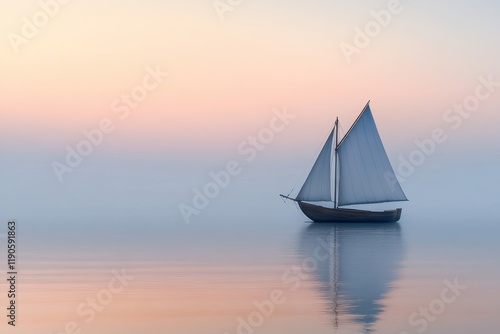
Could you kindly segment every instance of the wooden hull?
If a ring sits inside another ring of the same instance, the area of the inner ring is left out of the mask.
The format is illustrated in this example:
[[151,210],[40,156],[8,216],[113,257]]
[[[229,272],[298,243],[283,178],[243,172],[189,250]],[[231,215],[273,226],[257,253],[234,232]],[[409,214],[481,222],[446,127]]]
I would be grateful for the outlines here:
[[328,208],[312,204],[298,201],[298,203],[300,208],[305,215],[314,222],[343,223],[359,223],[364,222],[368,223],[381,222],[396,222],[400,220],[402,209],[399,208],[395,210],[383,211],[377,212],[371,211],[337,208],[339,209]]

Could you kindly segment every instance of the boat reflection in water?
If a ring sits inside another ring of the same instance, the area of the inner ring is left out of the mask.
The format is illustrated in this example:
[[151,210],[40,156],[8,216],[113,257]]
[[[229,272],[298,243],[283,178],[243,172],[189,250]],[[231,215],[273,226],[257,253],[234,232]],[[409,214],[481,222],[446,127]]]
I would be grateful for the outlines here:
[[[365,333],[370,333],[383,310],[381,302],[391,289],[391,284],[397,277],[398,268],[404,255],[404,251],[399,224],[392,223],[340,224],[313,224],[303,230],[300,239],[299,250],[304,259],[316,259],[317,267],[313,274],[314,279],[318,281],[323,297],[326,301],[328,313],[332,315],[332,321],[335,327],[341,327],[343,320],[353,321],[363,327]],[[324,254],[330,253],[328,257]]]

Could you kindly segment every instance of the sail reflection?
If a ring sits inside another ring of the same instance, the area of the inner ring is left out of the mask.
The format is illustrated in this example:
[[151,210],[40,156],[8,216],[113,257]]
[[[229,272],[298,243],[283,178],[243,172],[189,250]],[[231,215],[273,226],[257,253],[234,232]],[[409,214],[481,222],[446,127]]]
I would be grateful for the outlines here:
[[335,327],[339,327],[340,319],[353,319],[357,323],[363,326],[366,333],[371,332],[375,323],[383,310],[381,302],[391,289],[391,284],[397,277],[397,270],[403,257],[404,249],[399,224],[389,223],[375,223],[373,224],[313,224],[302,231],[299,244],[299,250],[304,259],[316,259],[317,266],[313,273],[314,277],[319,284],[321,292],[327,304],[327,311],[332,317],[332,321]]

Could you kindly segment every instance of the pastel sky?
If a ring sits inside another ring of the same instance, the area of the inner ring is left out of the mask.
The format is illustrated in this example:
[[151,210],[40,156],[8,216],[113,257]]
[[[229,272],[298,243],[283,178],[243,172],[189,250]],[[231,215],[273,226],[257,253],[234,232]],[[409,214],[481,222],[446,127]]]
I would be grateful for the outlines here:
[[[101,150],[153,150],[174,154],[190,150],[202,154],[233,149],[248,136],[267,126],[273,109],[285,107],[298,118],[277,144],[282,151],[294,150],[294,145],[300,145],[308,155],[326,136],[336,116],[340,118],[345,132],[369,98],[372,102],[372,110],[386,144],[399,151],[411,150],[415,139],[428,137],[434,127],[451,127],[442,120],[445,110],[474,92],[480,76],[492,75],[500,81],[499,46],[494,41],[499,29],[497,15],[500,7],[495,1],[484,1],[479,4],[463,1],[400,1],[400,13],[392,15],[390,23],[348,62],[339,47],[342,42],[353,44],[356,26],[362,28],[373,19],[371,12],[387,9],[389,1],[284,1],[244,0],[220,19],[211,0],[155,1],[72,1],[59,8],[54,17],[15,52],[9,37],[11,33],[22,35],[23,17],[30,19],[41,9],[36,1],[3,2],[0,14],[0,136],[3,147],[34,147],[62,151],[82,139],[81,130],[95,128],[103,118],[111,118],[117,126]],[[451,148],[458,148],[471,141],[485,140],[495,134],[500,121],[496,106],[500,100],[500,92],[487,99],[464,123]],[[141,83],[148,67],[158,66],[169,73],[168,78],[142,102],[127,119],[121,120],[111,110],[112,102]]]
[[[383,16],[392,0],[243,0],[220,17],[211,0],[72,0],[57,6],[58,0],[14,0],[0,3],[0,197],[0,221],[15,219],[21,222],[24,278],[20,334],[39,332],[42,325],[54,333],[75,316],[72,308],[101,289],[108,279],[102,268],[123,264],[137,271],[137,283],[88,329],[94,333],[136,333],[144,330],[143,314],[149,314],[147,333],[179,332],[188,333],[222,333],[216,313],[222,309],[247,314],[237,295],[251,302],[250,292],[268,292],[269,283],[296,261],[287,257],[295,246],[288,243],[304,228],[303,219],[295,223],[277,194],[289,191],[302,172],[308,170],[338,115],[344,134],[368,100],[390,159],[393,164],[416,149],[415,141],[429,138],[435,128],[442,128],[448,139],[418,172],[402,185],[411,201],[405,204],[405,228],[410,225],[410,259],[416,266],[393,285],[407,288],[392,291],[385,303],[389,319],[404,319],[392,325],[394,332],[404,328],[405,316],[435,297],[421,294],[435,286],[435,278],[455,277],[445,263],[458,273],[467,271],[478,282],[455,310],[445,315],[458,319],[456,331],[485,333],[468,318],[475,312],[484,327],[494,307],[499,275],[491,256],[498,253],[497,238],[498,220],[493,212],[499,205],[500,47],[498,42],[500,1],[401,0],[398,12],[348,62],[340,45],[355,45],[356,31],[376,22],[373,11]],[[317,319],[326,315],[311,303],[320,297],[313,281],[261,332],[277,334],[282,323],[288,334],[303,333],[323,323]],[[193,190],[212,182],[210,171],[220,171],[232,158],[242,164],[243,172],[187,226],[177,205],[193,202]],[[67,146],[74,147],[86,138],[82,132],[97,129],[104,119],[114,126],[90,156],[60,183],[52,168],[53,161],[64,162]],[[250,165],[237,152],[238,145],[270,125],[275,109],[288,111],[296,117],[269,145],[258,162]],[[227,261],[221,271],[203,267],[187,280],[178,275],[176,264],[200,261],[207,267],[211,260]],[[478,93],[484,98],[479,105],[462,115],[448,109],[474,99]],[[142,90],[147,94],[135,108],[126,108],[123,97]],[[218,277],[240,283],[226,289],[215,284]],[[149,73],[155,69],[169,74],[156,83]],[[228,313],[223,328],[234,328],[236,314]],[[235,268],[254,262],[262,265],[235,272]],[[446,273],[435,275],[427,259]],[[471,240],[485,249],[470,252]],[[164,314],[172,311],[177,318],[170,324]],[[211,323],[207,328],[197,328],[200,318]],[[80,282],[92,276],[94,280],[84,289]],[[44,14],[40,4],[52,10],[53,18]],[[43,27],[33,28],[33,21],[45,19]],[[95,258],[103,261],[95,271],[91,261]],[[265,276],[258,270],[269,265]]]

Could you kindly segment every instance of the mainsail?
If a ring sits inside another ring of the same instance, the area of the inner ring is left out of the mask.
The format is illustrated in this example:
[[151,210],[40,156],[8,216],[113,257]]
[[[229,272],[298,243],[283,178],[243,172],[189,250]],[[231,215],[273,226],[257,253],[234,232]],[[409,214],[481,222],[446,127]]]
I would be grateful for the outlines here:
[[[348,205],[378,203],[398,201],[408,201],[399,183],[386,153],[368,103],[351,128],[339,144],[334,139],[338,126],[334,127],[330,134],[297,197],[296,201],[332,201],[332,192],[336,191],[337,199],[335,207]],[[334,150],[337,155],[336,160],[337,164],[336,169],[332,168],[332,154]],[[332,176],[337,168],[338,171],[332,186]]]
[[369,105],[367,104],[365,108],[355,123],[338,146],[337,150],[339,165],[339,176],[338,205],[365,204],[398,201],[406,201],[407,199],[396,177],[388,158],[376,127]]
[[335,127],[330,134],[304,184],[298,194],[296,199],[300,201],[332,201],[331,169],[331,162],[333,139]]

